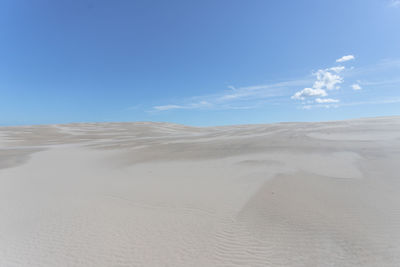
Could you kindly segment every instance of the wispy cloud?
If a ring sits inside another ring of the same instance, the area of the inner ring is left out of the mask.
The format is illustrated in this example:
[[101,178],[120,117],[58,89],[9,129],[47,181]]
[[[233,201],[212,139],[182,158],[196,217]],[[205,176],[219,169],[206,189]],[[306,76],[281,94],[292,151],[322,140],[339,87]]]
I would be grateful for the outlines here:
[[391,104],[400,103],[400,97],[392,97],[390,98],[382,99],[363,101],[358,101],[342,103],[341,102],[340,106],[350,106],[367,105],[386,104]]
[[320,98],[316,98],[315,102],[320,104],[325,103],[338,103],[339,101],[338,99],[326,98],[322,99]]
[[400,68],[400,59],[384,59],[376,63],[370,65],[360,66],[361,67],[347,69],[346,76],[362,76],[366,75],[370,76],[372,75],[376,76],[377,73],[385,73],[396,69],[399,70]]
[[355,59],[354,55],[348,55],[344,56],[336,60],[336,62],[340,63],[345,62],[350,60],[354,60]]
[[391,2],[390,0],[389,6],[392,7],[400,7],[400,0],[392,0]]
[[399,85],[400,83],[400,79],[384,79],[386,80],[374,81],[363,81],[362,85],[374,86],[391,85]]
[[154,109],[157,110],[162,111],[176,109],[181,109],[185,107],[181,105],[161,105],[159,106],[154,106]]
[[191,98],[182,100],[181,103],[174,103],[170,104],[153,106],[153,111],[162,111],[182,109],[246,109],[258,107],[258,103],[265,103],[265,101],[269,101],[279,97],[290,95],[290,88],[306,85],[311,80],[294,80],[268,84],[241,87],[229,86],[227,90],[224,90],[215,94],[198,96],[191,97]]
[[373,100],[361,101],[357,101],[338,103],[323,103],[312,105],[305,105],[301,106],[301,109],[312,110],[310,109],[321,108],[338,108],[344,106],[351,106],[370,105],[389,104],[393,104],[400,103],[400,97],[394,97],[390,98]]
[[181,105],[173,105],[175,104],[168,105],[164,105],[156,106],[152,107],[156,110],[161,111],[163,111],[177,109],[194,109],[207,107],[211,105],[209,102],[205,101],[199,101],[201,102],[197,102]]
[[351,87],[353,90],[360,90],[363,88],[358,84],[352,84]]
[[301,109],[310,110],[317,108],[323,108],[327,109],[332,108],[338,108],[339,106],[338,104],[334,103],[320,103],[322,104],[308,105],[304,105],[300,107]]

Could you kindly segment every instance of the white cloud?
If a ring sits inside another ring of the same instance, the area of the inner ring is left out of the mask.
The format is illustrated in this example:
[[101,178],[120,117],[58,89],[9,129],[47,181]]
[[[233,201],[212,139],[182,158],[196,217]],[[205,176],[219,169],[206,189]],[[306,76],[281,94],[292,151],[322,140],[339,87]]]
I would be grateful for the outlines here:
[[317,101],[315,102],[321,104],[326,103],[337,103],[340,101],[336,99],[326,98],[318,98],[314,101]]
[[356,90],[360,90],[363,88],[358,84],[354,84],[350,86],[353,88],[351,89]]
[[352,55],[348,55],[344,56],[336,60],[336,62],[340,62],[338,63],[344,62],[355,59],[356,58]]
[[[316,77],[316,78],[313,84],[312,88],[305,88],[302,90],[295,93],[291,98],[298,100],[304,100],[308,97],[324,97],[328,95],[327,91],[336,89],[340,89],[340,85],[344,80],[340,73],[346,69],[344,66],[335,66],[328,68],[324,69],[320,69],[312,74]],[[318,98],[314,101],[319,104],[326,103],[336,103],[340,100],[332,99],[326,99]],[[348,55],[336,60],[338,62],[344,62],[356,58],[352,55]]]
[[[291,101],[289,97],[298,101],[298,108],[303,109],[333,108],[346,106],[400,103],[400,98],[396,95],[395,86],[400,85],[400,79],[389,76],[389,80],[373,75],[388,72],[396,74],[400,66],[400,59],[387,60],[382,61],[374,65],[360,67],[353,71],[350,67],[338,66],[333,66],[314,72],[312,77],[289,81],[242,87],[236,87],[230,86],[213,94],[200,95],[184,99],[180,99],[176,102],[159,103],[163,105],[152,106],[149,112],[165,112],[169,110],[184,112],[196,109],[200,110],[211,109],[255,109],[263,107],[267,105],[277,105],[286,104]],[[376,100],[366,95],[362,94],[363,87],[372,85],[377,88],[384,86],[388,87],[388,93],[392,92],[393,96],[386,99]],[[357,100],[358,102],[347,102],[353,99],[345,99],[346,94],[340,96],[340,91],[333,91],[340,85],[348,90],[361,90]],[[296,87],[300,90],[298,92],[294,91]],[[373,81],[368,81],[368,79],[373,79]],[[134,106],[129,109],[137,108]],[[346,80],[346,85],[343,76]]]
[[[214,110],[229,109],[255,109],[263,107],[266,105],[280,105],[290,101],[289,97],[299,102],[298,108],[307,109],[330,108],[352,105],[400,103],[398,98],[389,99],[381,101],[368,101],[364,95],[359,95],[363,101],[357,102],[347,102],[344,96],[340,97],[340,92],[336,92],[331,95],[332,90],[339,89],[342,84],[350,90],[363,90],[362,86],[390,86],[390,90],[396,85],[400,84],[400,79],[396,78],[380,79],[368,82],[366,79],[373,79],[375,73],[391,73],[400,68],[400,59],[386,59],[374,65],[365,66],[355,69],[348,67],[338,65],[318,70],[312,73],[312,77],[275,83],[271,83],[252,86],[239,87],[229,86],[225,90],[221,90],[211,94],[195,96],[184,99],[180,99],[176,102],[164,103],[165,105],[154,106],[147,112],[161,112],[171,110],[177,110],[184,111],[197,109],[202,110],[210,109]],[[345,85],[344,76],[348,83]],[[347,56],[342,59],[349,60]],[[337,95],[340,100],[333,97]],[[299,89],[296,93],[295,88]]]
[[312,74],[317,77],[312,87],[313,88],[305,88],[302,90],[297,92],[291,97],[292,99],[303,100],[307,97],[313,97],[317,96],[322,97],[327,96],[326,90],[340,89],[338,85],[343,82],[343,78],[339,75],[332,72],[333,71],[337,73],[342,71],[345,67],[338,67],[334,67],[326,69],[321,69]]
[[328,89],[326,90],[340,89],[337,85],[343,82],[343,78],[340,76],[336,74],[329,72],[330,69],[327,69],[323,70],[319,70],[314,74],[317,78],[317,79],[314,83],[313,88],[318,89]]
[[315,96],[319,96],[323,97],[328,95],[327,94],[325,90],[319,88],[315,89],[311,88],[305,88],[302,90],[297,92],[291,97],[292,99],[303,100],[306,98],[304,97]]

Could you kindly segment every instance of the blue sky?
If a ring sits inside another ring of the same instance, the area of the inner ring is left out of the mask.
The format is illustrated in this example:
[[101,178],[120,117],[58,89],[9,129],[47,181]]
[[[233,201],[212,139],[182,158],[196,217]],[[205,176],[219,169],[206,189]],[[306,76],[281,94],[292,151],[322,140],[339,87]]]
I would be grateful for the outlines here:
[[76,122],[127,121],[164,121],[194,125],[217,125],[290,121],[317,121],[400,114],[400,0],[351,0],[331,1],[309,0],[297,1],[259,0],[245,1],[241,0],[163,1],[95,1],[5,0],[0,2],[0,125],[41,124]]

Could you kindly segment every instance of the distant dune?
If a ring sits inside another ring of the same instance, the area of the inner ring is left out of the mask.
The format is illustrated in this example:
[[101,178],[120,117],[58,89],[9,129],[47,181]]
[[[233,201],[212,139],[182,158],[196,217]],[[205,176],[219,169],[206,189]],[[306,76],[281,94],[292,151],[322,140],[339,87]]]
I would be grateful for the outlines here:
[[304,266],[400,266],[400,117],[377,118],[315,123],[287,123],[196,128],[175,124],[146,122],[128,123],[96,123],[38,126],[0,127],[0,266],[54,267],[63,266]]

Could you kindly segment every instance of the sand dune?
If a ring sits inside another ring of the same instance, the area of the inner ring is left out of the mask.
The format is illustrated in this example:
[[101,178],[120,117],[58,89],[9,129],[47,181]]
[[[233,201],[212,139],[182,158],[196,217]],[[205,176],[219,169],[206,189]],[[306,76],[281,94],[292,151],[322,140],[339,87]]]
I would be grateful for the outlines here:
[[196,128],[176,124],[143,122],[131,123],[96,123],[0,128],[0,266],[254,266],[400,266],[400,117],[377,118],[317,123],[289,123]]

